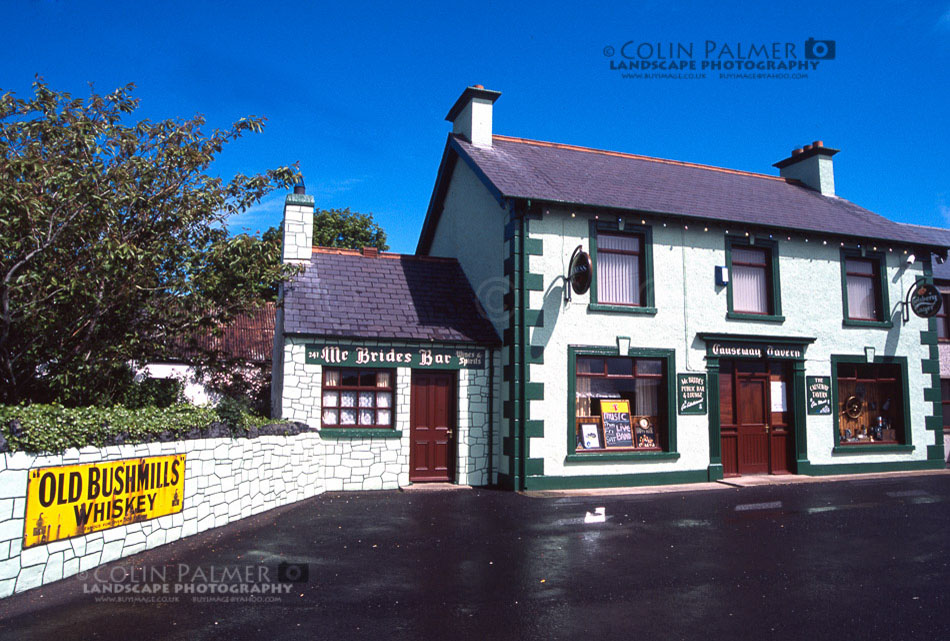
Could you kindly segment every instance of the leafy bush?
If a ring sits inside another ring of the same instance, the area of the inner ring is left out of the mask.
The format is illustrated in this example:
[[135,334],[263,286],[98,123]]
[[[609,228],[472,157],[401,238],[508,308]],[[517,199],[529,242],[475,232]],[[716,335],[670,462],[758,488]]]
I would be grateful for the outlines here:
[[166,408],[178,403],[184,402],[184,386],[181,380],[173,378],[162,379],[146,378],[138,382],[133,383],[125,392],[121,402],[124,407],[135,409],[149,407]]
[[[36,405],[0,406],[0,450],[59,453],[68,448],[90,446],[101,447],[110,445],[216,437],[241,437],[258,435],[258,427],[272,422],[267,419],[250,415],[236,407],[226,408],[220,413],[214,409],[177,404],[166,408],[148,407],[133,409],[122,407],[94,407],[66,408],[60,405]],[[270,430],[261,430],[260,433],[276,433],[295,434],[302,430],[297,425],[282,425]]]

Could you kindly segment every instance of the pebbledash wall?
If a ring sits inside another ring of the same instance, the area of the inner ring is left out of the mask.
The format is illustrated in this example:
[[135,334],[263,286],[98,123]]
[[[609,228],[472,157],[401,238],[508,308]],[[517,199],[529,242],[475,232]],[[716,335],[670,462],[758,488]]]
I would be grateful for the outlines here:
[[[393,489],[409,485],[410,459],[410,403],[412,367],[396,367],[394,430],[355,430],[351,428],[319,431],[325,453],[323,479],[327,491]],[[500,420],[500,408],[490,402],[492,380],[497,386],[501,378],[499,358],[490,359],[486,356],[484,369],[457,369],[456,397],[455,482],[462,485],[489,485],[489,467],[493,477],[497,472],[500,435],[497,426]],[[284,419],[302,422],[312,426],[321,425],[322,365],[306,363],[306,346],[316,339],[294,336],[283,337],[284,350],[278,362],[282,369],[281,414]],[[360,345],[368,347],[390,346],[388,342],[359,341]],[[489,364],[493,362],[496,369],[495,375],[490,377]],[[493,425],[495,444],[488,444]],[[496,415],[489,420],[490,411]]]
[[[324,448],[319,435],[313,431],[293,436],[263,436],[253,439],[199,439],[173,442],[74,449],[55,455],[32,455],[20,452],[0,454],[0,598],[68,577],[106,563],[271,509],[314,496],[324,491]],[[101,462],[173,454],[186,454],[183,509],[179,513],[23,549],[28,470],[44,467]]]

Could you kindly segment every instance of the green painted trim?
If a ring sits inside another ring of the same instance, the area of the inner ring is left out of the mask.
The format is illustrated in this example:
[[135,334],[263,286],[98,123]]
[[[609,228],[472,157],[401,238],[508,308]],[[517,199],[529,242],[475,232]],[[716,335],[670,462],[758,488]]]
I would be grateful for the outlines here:
[[720,480],[724,478],[724,472],[722,464],[710,464],[707,469],[707,477],[709,482]]
[[[598,455],[594,453],[576,455],[576,360],[578,356],[597,355],[616,356],[620,355],[617,347],[593,346],[579,346],[573,345],[568,347],[567,426],[567,460],[572,460],[570,456],[579,456],[583,459]],[[667,383],[667,405],[666,409],[667,417],[666,436],[668,449],[660,454],[677,454],[676,374],[675,367],[675,349],[640,348],[630,347],[625,355],[636,358],[653,358],[665,360]],[[603,454],[630,454],[625,452],[607,452]],[[638,452],[635,454],[657,454],[650,452]]]
[[788,336],[767,335],[729,334],[706,332],[698,332],[696,336],[708,343],[709,342],[754,343],[754,344],[781,343],[806,347],[818,340],[814,337]]
[[544,400],[544,384],[539,382],[529,382],[524,384],[524,395],[526,400]]
[[893,328],[893,321],[869,321],[861,320],[845,319],[841,322],[843,327],[872,328],[888,329]]
[[630,487],[695,483],[705,482],[709,479],[707,469],[699,470],[613,475],[553,476],[535,477],[526,478],[526,490],[584,489]]
[[292,205],[313,206],[315,202],[314,196],[309,194],[288,194],[285,198],[285,205]]
[[942,401],[941,388],[934,388],[923,388],[924,400],[926,402],[935,403],[939,403]]
[[841,445],[833,447],[832,454],[846,454],[861,453],[865,454],[872,453],[909,453],[915,451],[915,446],[911,445],[891,444],[881,444],[883,445],[867,444],[864,445],[859,444],[855,445]]
[[510,475],[503,473],[499,472],[497,475],[497,485],[500,489],[507,490],[514,490],[514,486]]
[[525,317],[526,325],[530,327],[544,327],[544,310],[525,310]]
[[929,329],[921,332],[921,345],[936,345],[939,343],[936,328],[932,330]]
[[[727,318],[739,320],[779,323],[784,322],[785,318],[782,314],[781,295],[781,283],[779,266],[780,258],[777,241],[766,238],[756,237],[749,239],[725,236],[725,262],[730,276],[727,286]],[[733,299],[732,258],[732,251],[734,247],[756,249],[765,248],[770,251],[771,280],[770,285],[769,314],[765,315],[753,314],[734,311]]]
[[944,468],[944,462],[940,460],[916,460],[909,461],[878,463],[812,464],[807,465],[804,470],[798,470],[801,475],[820,476],[846,474],[855,474],[885,472],[927,470]]
[[939,377],[940,369],[940,362],[930,359],[925,359],[921,361],[921,373],[926,374],[937,374]]
[[525,433],[528,438],[536,438],[544,436],[544,420],[527,420],[525,428]]
[[758,322],[780,324],[785,322],[785,316],[764,315],[734,312],[729,311],[726,315],[726,318],[732,320],[736,320]]
[[525,472],[527,477],[540,476],[544,476],[544,460],[540,458],[527,458],[525,464]]
[[524,276],[525,289],[529,291],[544,291],[543,276],[539,274],[527,273]]
[[527,364],[544,364],[544,346],[529,345],[527,355]]
[[928,445],[927,450],[927,460],[934,461],[940,461],[941,468],[946,461],[946,454],[941,437],[941,443],[933,445]]
[[710,469],[717,467],[722,471],[721,447],[721,406],[719,378],[720,374],[720,360],[715,357],[707,357],[707,366],[708,416],[708,431],[710,458]]
[[[606,222],[591,220],[589,224],[589,248],[593,271],[590,292],[590,304],[588,310],[594,311],[655,314],[655,303],[653,257],[653,242],[652,227],[643,225],[634,225],[626,224],[621,231],[617,222]],[[600,303],[598,297],[597,258],[597,236],[598,232],[638,235],[643,237],[642,249],[643,267],[643,290],[641,298],[641,309],[654,311],[630,312],[628,306]],[[596,305],[601,307],[592,307]]]
[[592,303],[588,303],[588,311],[593,312],[599,312],[616,313],[640,315],[656,315],[657,311],[657,307],[645,307]]
[[[840,269],[842,296],[843,326],[847,327],[882,328],[892,328],[893,324],[887,315],[890,309],[888,287],[888,278],[886,254],[882,252],[870,252],[863,249],[840,248]],[[853,320],[849,318],[848,305],[846,258],[860,258],[874,260],[878,263],[878,272],[879,294],[882,307],[881,312],[882,316],[880,320],[872,321]]]
[[569,454],[565,457],[565,461],[569,463],[594,463],[604,461],[634,461],[645,462],[674,461],[679,459],[681,455],[677,452],[668,452],[639,451],[635,452],[594,452],[583,454]]
[[359,438],[397,439],[402,437],[402,431],[397,431],[389,429],[371,429],[349,428],[323,428],[317,431],[322,438],[331,438],[336,439]]
[[925,421],[926,429],[930,431],[943,431],[942,416],[926,416]]
[[539,239],[525,238],[525,253],[529,255],[543,255],[543,240]]
[[[910,408],[908,373],[908,360],[906,356],[875,356],[874,364],[899,364],[901,371],[901,380],[903,399],[904,442],[900,446],[912,446],[912,428]],[[840,420],[838,389],[838,365],[843,363],[860,364],[867,364],[866,356],[842,355],[833,354],[831,357],[832,407],[834,419],[833,424],[833,435],[834,441],[833,452],[837,452],[841,448],[839,428]],[[883,451],[879,447],[868,444],[875,451]],[[844,445],[845,448],[855,447]]]

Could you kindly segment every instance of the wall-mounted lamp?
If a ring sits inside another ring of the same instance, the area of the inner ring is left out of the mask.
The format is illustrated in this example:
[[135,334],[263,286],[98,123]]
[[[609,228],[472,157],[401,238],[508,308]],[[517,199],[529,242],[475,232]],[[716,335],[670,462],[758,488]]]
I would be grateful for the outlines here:
[[915,254],[912,253],[907,256],[906,260],[906,264],[908,265],[912,265],[916,260]]
[[630,337],[617,336],[618,355],[628,355],[631,341]]
[[718,286],[726,286],[729,282],[729,269],[725,266],[716,266],[715,270],[716,284]]

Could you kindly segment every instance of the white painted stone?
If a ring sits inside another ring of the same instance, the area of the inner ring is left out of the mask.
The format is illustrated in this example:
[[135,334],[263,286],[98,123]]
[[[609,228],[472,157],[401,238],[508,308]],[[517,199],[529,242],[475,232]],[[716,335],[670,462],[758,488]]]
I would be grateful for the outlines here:
[[28,454],[24,452],[16,452],[14,453],[7,453],[6,458],[7,465],[6,466],[7,470],[27,470],[32,467],[36,456]]
[[19,558],[14,558],[0,562],[0,580],[15,578],[18,574],[21,568]]
[[20,592],[40,586],[42,584],[45,565],[38,565],[22,569],[17,577],[15,591]]
[[94,568],[100,564],[101,552],[95,552],[95,553],[86,555],[80,559],[80,566],[79,568],[80,572],[87,571]]
[[125,544],[124,540],[114,540],[106,543],[105,544],[102,550],[101,557],[101,563],[106,563],[121,558]]
[[0,541],[8,541],[18,539],[23,536],[24,523],[23,519],[12,518],[0,523]]
[[164,530],[157,530],[148,536],[146,542],[146,548],[149,549],[162,545],[166,542],[166,534]]
[[47,546],[39,545],[22,551],[20,555],[20,562],[23,567],[27,567],[39,564],[46,563],[50,555],[47,549]]
[[74,557],[74,558],[66,560],[64,564],[64,571],[63,573],[64,577],[73,575],[79,572],[79,559]]
[[0,581],[0,598],[6,597],[13,594],[16,582],[15,578],[11,579]]
[[59,580],[63,577],[64,556],[62,552],[59,552],[51,555],[45,565],[45,569],[42,576],[42,583],[44,584]]
[[23,497],[26,495],[28,469],[22,469],[12,468],[0,472],[0,499]]

